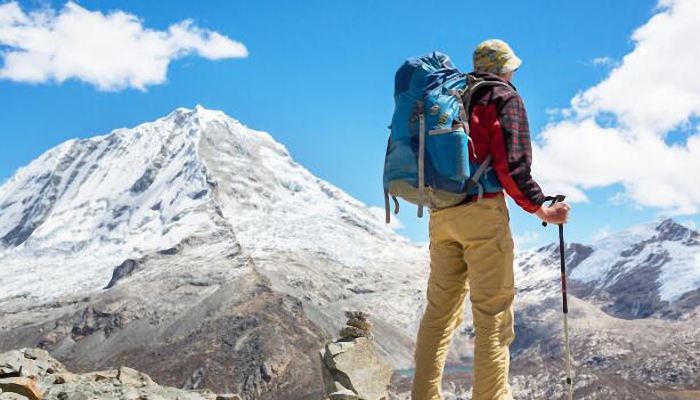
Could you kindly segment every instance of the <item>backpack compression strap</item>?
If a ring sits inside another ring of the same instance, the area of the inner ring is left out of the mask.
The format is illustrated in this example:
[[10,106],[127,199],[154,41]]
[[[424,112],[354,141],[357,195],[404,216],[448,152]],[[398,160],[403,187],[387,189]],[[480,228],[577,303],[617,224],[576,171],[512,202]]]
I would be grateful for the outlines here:
[[425,123],[424,106],[421,100],[417,105],[419,116],[419,142],[418,165],[418,185],[419,195],[417,216],[421,219],[423,215],[424,197],[424,182],[425,146]]
[[483,186],[478,181],[489,168],[492,161],[492,156],[489,154],[466,184],[466,189],[467,194],[476,184],[479,190],[478,195],[478,202],[482,199],[484,191]]

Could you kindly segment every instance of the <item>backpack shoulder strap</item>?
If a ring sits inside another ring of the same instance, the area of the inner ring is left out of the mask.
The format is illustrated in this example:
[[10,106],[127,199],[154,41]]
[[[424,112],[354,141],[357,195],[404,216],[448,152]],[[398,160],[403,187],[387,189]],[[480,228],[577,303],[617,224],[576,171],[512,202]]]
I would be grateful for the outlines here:
[[[467,86],[462,94],[462,104],[460,111],[461,117],[467,127],[469,122],[469,111],[472,97],[477,90],[485,87],[506,86],[511,87],[507,83],[496,81],[489,81],[481,79],[465,73],[467,81]],[[492,155],[488,155],[485,160],[481,163],[479,167],[471,177],[467,183],[466,189],[468,193],[476,185],[479,189],[478,200],[481,200],[483,193],[483,186],[478,182],[491,165],[492,159]]]
[[510,85],[504,82],[496,81],[488,81],[481,78],[474,77],[474,76],[469,74],[465,74],[467,81],[467,86],[464,90],[461,97],[462,97],[463,106],[468,114],[471,105],[471,101],[472,97],[477,90],[481,88],[488,87],[505,86],[510,88]]

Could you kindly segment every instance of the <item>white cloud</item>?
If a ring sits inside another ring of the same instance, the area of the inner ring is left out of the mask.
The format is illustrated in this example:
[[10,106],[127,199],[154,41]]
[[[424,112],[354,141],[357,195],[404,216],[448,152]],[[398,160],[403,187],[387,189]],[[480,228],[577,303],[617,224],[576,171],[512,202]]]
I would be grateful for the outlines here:
[[700,21],[700,0],[664,0],[659,6],[658,12],[644,25],[636,30],[632,36],[634,47],[601,83],[576,95],[572,101],[571,114],[545,128],[535,149],[533,172],[549,192],[561,191],[569,195],[572,201],[587,201],[585,191],[591,188],[622,184],[625,196],[643,206],[658,207],[671,214],[692,214],[700,212],[700,185],[694,184],[700,174],[700,133],[693,133],[682,143],[669,144],[666,139],[669,132],[679,128],[690,129],[691,118],[700,116],[700,76],[696,67],[700,54],[700,40],[696,40],[697,25]]
[[610,227],[611,226],[607,225],[598,230],[593,236],[592,239],[595,241],[599,241],[610,236],[612,232]]
[[[385,213],[385,209],[381,207],[372,206],[368,209],[374,216],[378,220],[385,224],[385,219],[386,215]],[[404,228],[404,225],[393,211],[392,212],[389,227],[394,230],[399,230]]]
[[29,83],[62,82],[69,79],[77,79],[94,85],[101,90],[119,90],[131,87],[143,90],[148,86],[165,82],[169,63],[175,59],[189,55],[196,55],[213,60],[246,57],[248,52],[244,45],[212,31],[200,28],[188,20],[169,26],[164,32],[143,27],[143,21],[136,16],[119,10],[104,14],[98,11],[90,11],[72,2],[68,2],[61,10],[43,8],[26,14],[16,2],[0,4],[0,49],[4,47],[0,55],[3,61],[0,71],[0,78]]
[[531,231],[526,231],[521,235],[514,235],[513,238],[514,244],[517,251],[521,250],[525,250],[541,245],[540,235],[538,233]]
[[614,59],[608,56],[601,56],[603,57],[598,57],[591,60],[591,64],[594,66],[599,67],[597,66],[612,67],[617,66],[618,64]]

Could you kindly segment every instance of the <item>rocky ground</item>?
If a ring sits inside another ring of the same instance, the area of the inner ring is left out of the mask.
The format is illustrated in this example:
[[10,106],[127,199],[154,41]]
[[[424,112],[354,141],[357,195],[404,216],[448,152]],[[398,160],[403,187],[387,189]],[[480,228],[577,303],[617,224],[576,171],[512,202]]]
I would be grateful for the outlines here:
[[[210,389],[214,391],[239,393],[242,399],[288,399],[288,393],[295,393],[297,398],[318,397],[323,390],[317,352],[328,337],[305,317],[300,301],[272,290],[268,281],[256,272],[250,260],[240,256],[222,257],[209,245],[201,244],[192,248],[183,248],[182,253],[203,252],[199,257],[191,253],[179,263],[173,255],[154,257],[140,263],[140,273],[150,276],[138,285],[130,285],[128,277],[107,291],[28,308],[18,299],[5,305],[0,322],[0,346],[5,350],[37,346],[47,350],[73,371],[81,373],[127,365],[145,372],[161,383],[185,389]],[[212,269],[200,268],[198,276],[189,275],[190,261]]]
[[124,366],[117,369],[79,374],[72,373],[61,363],[52,357],[45,350],[28,348],[0,354],[0,400],[38,400],[42,399],[73,400],[103,399],[128,400],[240,400],[236,394],[216,394],[209,390],[185,390],[162,386],[154,382],[149,376],[131,368]]

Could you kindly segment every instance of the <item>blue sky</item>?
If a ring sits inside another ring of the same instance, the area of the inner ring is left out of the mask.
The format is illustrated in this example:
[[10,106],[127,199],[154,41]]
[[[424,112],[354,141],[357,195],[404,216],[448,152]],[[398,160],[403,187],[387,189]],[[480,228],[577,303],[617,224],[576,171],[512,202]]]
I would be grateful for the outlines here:
[[[656,10],[656,1],[644,0],[571,2],[550,0],[537,2],[507,1],[492,3],[463,1],[457,9],[442,11],[429,2],[405,1],[262,1],[198,1],[80,1],[76,3],[91,11],[121,10],[139,17],[145,27],[159,31],[185,19],[246,45],[248,57],[216,60],[188,56],[170,63],[165,83],[107,92],[78,80],[30,84],[1,78],[0,180],[6,180],[16,169],[62,141],[76,137],[88,137],[160,118],[179,106],[191,108],[198,104],[210,109],[220,109],[252,128],[269,132],[289,149],[295,159],[313,172],[369,205],[383,206],[381,176],[386,139],[393,106],[393,73],[405,58],[437,49],[450,55],[461,70],[469,70],[471,51],[479,41],[496,36],[509,42],[524,62],[514,81],[525,101],[535,141],[553,117],[551,109],[568,109],[573,96],[602,82],[625,55],[634,50],[631,32],[648,22]],[[602,232],[615,231],[659,217],[668,207],[652,207],[623,195],[627,189],[616,182],[584,190],[589,202],[575,203],[567,235],[571,240],[587,242]],[[512,229],[526,247],[555,240],[556,231],[541,228],[536,218],[512,207]],[[417,220],[410,206],[400,215],[404,228],[398,231],[416,241],[427,241],[427,220]],[[18,4],[25,13],[41,7],[63,8],[64,2],[23,1]],[[682,143],[692,130],[688,127],[675,130],[668,140]],[[700,223],[697,213],[685,212],[677,220]]]

